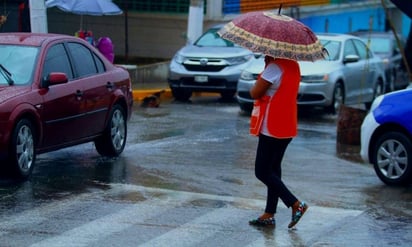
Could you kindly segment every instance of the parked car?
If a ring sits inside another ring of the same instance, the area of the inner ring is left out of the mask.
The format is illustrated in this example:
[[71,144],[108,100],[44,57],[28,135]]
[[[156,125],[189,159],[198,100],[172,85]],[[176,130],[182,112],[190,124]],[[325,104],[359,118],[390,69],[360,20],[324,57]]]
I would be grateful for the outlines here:
[[[404,66],[403,65],[403,61],[399,46],[395,36],[392,32],[379,32],[360,31],[352,33],[352,34],[361,38],[365,43],[369,45],[370,49],[383,60],[386,79],[385,92],[388,92],[396,90],[405,88],[409,84],[409,80],[408,75]],[[405,41],[402,36],[398,35],[401,47],[405,47]]]
[[373,164],[376,174],[385,184],[392,185],[403,185],[412,183],[412,92],[412,88],[408,88],[383,95],[377,98],[374,102],[369,112],[363,121],[361,128],[361,149],[360,154],[364,161]]
[[127,71],[110,63],[105,57],[86,41],[76,37],[56,34],[12,33],[0,33],[0,151],[1,167],[15,177],[26,179],[30,176],[36,161],[36,155],[82,143],[93,141],[98,152],[105,156],[117,156],[121,154],[125,146],[127,135],[127,121],[130,117],[133,102],[130,77]]
[[[361,39],[354,36],[342,34],[316,34],[320,41],[327,50],[329,54],[326,59],[313,62],[299,61],[301,73],[301,81],[298,96],[298,104],[302,106],[318,106],[323,107],[333,113],[337,113],[341,104],[355,104],[364,103],[368,108],[375,97],[383,93],[383,88],[385,79],[382,60],[367,49],[366,45]],[[254,83],[258,75],[263,69],[263,57],[260,61],[256,61],[242,72],[237,87],[237,99],[242,110],[250,110],[252,106],[253,102],[248,91]]]
[[189,44],[180,49],[173,58],[170,64],[168,74],[168,82],[175,100],[185,101],[189,99],[193,92],[211,92],[220,93],[223,98],[233,98],[236,92],[237,83],[241,72],[255,56],[252,52],[220,37],[216,32],[224,25],[218,25],[209,29],[193,44]]
[[238,81],[237,88],[236,98],[240,108],[242,110],[249,113],[253,110],[253,104],[254,100],[252,99],[250,94],[250,90],[255,83],[260,73],[263,71],[265,63],[264,60],[264,55],[252,61],[250,65],[241,72],[240,76]]

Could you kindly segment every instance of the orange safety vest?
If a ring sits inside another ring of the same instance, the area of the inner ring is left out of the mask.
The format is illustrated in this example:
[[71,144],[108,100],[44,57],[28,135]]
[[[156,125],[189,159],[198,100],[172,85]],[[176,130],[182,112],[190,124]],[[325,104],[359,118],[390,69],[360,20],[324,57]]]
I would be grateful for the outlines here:
[[250,123],[250,133],[257,136],[260,134],[260,130],[265,116],[268,118],[267,125],[268,132],[273,136],[279,138],[291,138],[297,136],[297,96],[299,88],[300,78],[300,71],[298,63],[294,60],[282,59],[277,58],[272,62],[279,66],[283,73],[279,87],[272,97],[266,95],[259,99],[255,100]]

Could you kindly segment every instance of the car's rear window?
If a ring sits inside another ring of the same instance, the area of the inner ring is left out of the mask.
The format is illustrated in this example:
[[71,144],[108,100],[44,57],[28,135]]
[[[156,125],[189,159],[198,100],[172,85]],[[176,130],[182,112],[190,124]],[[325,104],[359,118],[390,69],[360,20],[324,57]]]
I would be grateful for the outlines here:
[[204,33],[194,44],[197,46],[206,47],[232,47],[236,46],[235,44],[227,40],[221,38],[217,33],[218,29],[210,29]]
[[[0,63],[10,74],[11,78],[16,85],[21,85],[26,84],[30,82],[35,68],[39,48],[35,47],[28,46],[8,45],[0,45]],[[0,84],[7,84],[8,82],[7,77],[0,75]]]

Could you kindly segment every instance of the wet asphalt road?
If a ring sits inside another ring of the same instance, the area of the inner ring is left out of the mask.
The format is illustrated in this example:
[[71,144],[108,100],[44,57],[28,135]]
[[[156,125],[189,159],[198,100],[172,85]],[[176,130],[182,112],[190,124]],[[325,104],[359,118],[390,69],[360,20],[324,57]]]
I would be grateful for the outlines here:
[[286,153],[283,166],[284,181],[297,196],[311,207],[294,230],[286,229],[290,219],[290,210],[279,204],[276,228],[267,229],[251,227],[246,222],[260,214],[264,206],[265,188],[253,175],[253,165],[257,139],[248,135],[248,116],[241,114],[236,102],[221,102],[216,96],[203,97],[194,97],[192,103],[161,102],[160,108],[141,108],[136,104],[134,115],[129,123],[128,144],[122,156],[116,159],[107,159],[99,156],[91,143],[38,156],[37,166],[31,179],[23,183],[16,183],[5,178],[0,180],[0,246],[410,246],[412,241],[412,187],[388,187],[381,183],[375,175],[371,166],[359,160],[358,147],[336,145],[336,117],[314,110],[300,111],[299,136],[292,141]]

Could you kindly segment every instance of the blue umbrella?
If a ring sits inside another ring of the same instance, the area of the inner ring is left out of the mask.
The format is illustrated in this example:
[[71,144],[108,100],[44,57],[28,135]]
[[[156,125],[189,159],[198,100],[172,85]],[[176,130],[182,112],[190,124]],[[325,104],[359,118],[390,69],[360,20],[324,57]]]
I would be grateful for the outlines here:
[[49,8],[52,7],[57,7],[63,11],[76,14],[81,15],[80,25],[80,29],[82,29],[83,21],[83,15],[101,16],[104,15],[119,15],[124,12],[114,3],[110,0],[47,0],[44,5]]
[[46,7],[57,7],[63,11],[81,15],[92,15],[96,16],[107,15],[119,15],[124,12],[114,3],[110,0],[47,0],[45,3]]

